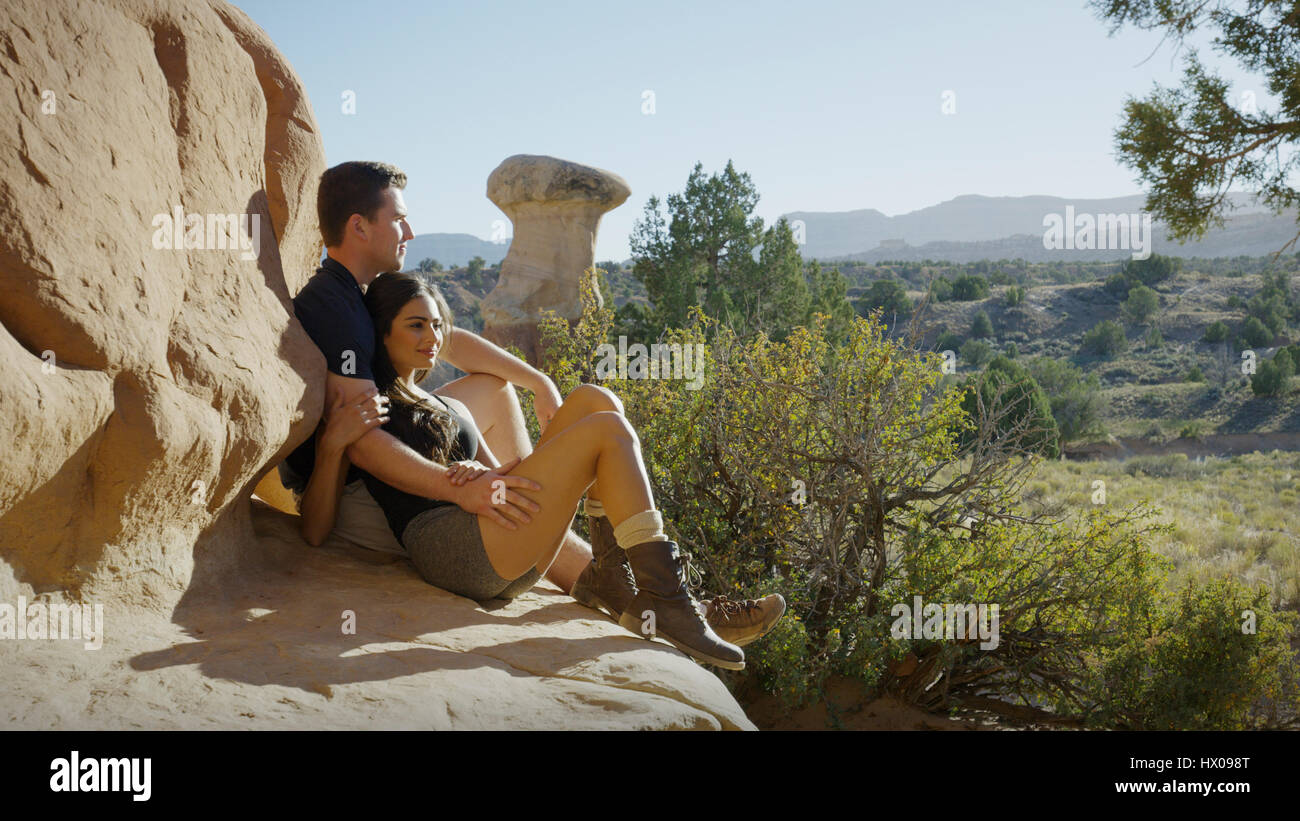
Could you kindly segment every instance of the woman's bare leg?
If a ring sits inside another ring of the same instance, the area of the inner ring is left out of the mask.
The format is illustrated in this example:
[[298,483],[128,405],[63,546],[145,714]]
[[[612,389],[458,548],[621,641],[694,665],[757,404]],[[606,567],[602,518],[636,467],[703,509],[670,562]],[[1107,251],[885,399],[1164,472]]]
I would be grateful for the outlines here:
[[542,508],[528,523],[511,532],[484,516],[479,517],[481,533],[491,563],[502,578],[517,578],[558,547],[582,497],[593,482],[597,482],[603,495],[602,500],[611,523],[617,524],[636,514],[653,509],[653,500],[635,432],[621,414],[606,411],[584,416],[541,442],[535,451],[514,468],[511,474],[534,479],[544,490],[525,494]]
[[[507,382],[489,374],[471,374],[437,388],[434,393],[459,399],[467,406],[490,449],[503,462],[526,458],[533,450],[515,389]],[[624,412],[622,403],[612,391],[595,385],[583,385],[571,392],[548,426],[538,443],[545,442],[582,417],[602,411]],[[548,579],[566,592],[571,591],[579,576],[592,561],[591,545],[570,530],[565,533],[558,550],[547,564],[546,558],[538,566]],[[599,499],[589,488],[588,498]]]

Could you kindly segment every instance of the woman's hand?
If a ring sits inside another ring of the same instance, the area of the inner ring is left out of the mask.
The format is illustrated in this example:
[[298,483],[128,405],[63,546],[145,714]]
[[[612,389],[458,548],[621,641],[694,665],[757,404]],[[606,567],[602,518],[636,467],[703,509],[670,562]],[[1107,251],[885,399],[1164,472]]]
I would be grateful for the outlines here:
[[464,460],[447,464],[448,478],[453,486],[461,486],[494,469],[475,460]]
[[342,451],[371,429],[389,421],[388,411],[389,397],[380,394],[376,388],[371,387],[352,402],[345,403],[341,393],[337,395],[322,419],[321,445],[328,449]]

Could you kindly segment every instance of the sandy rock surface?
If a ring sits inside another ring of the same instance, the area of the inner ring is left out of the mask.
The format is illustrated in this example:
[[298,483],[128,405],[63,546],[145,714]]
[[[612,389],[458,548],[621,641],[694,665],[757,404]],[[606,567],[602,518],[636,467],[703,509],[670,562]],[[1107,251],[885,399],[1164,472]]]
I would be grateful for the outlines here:
[[[26,729],[754,729],[718,678],[665,643],[645,641],[571,599],[546,582],[518,599],[480,605],[425,584],[403,558],[392,560],[333,539],[315,550],[300,541],[293,518],[255,502],[253,517],[264,562],[242,590],[226,599],[187,598],[170,620],[111,601],[105,610],[102,648],[90,651],[79,641],[0,641],[0,728]],[[346,610],[355,614],[355,634],[345,632]]]

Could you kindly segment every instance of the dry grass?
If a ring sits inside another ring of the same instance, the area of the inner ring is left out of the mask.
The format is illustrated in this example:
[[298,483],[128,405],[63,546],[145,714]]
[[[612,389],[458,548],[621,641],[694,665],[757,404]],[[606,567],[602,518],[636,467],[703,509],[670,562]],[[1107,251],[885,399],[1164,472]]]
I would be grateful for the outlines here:
[[1300,609],[1300,453],[1276,451],[1223,458],[1190,459],[1182,454],[1135,457],[1131,459],[1087,462],[1045,461],[1025,489],[1025,503],[1060,515],[1092,506],[1095,480],[1103,480],[1107,505],[1129,506],[1144,499],[1160,509],[1161,521],[1175,525],[1171,535],[1159,537],[1151,547],[1174,563],[1173,584],[1228,573],[1252,584],[1268,584],[1275,608]]

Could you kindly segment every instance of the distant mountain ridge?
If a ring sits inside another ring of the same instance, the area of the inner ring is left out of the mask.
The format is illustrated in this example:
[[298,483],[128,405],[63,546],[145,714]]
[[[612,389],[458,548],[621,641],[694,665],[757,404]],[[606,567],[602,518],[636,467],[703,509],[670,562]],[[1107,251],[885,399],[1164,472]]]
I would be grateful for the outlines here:
[[[1054,250],[1043,247],[1044,219],[1048,214],[1065,214],[1068,205],[1077,214],[1139,214],[1145,202],[1144,194],[1102,199],[1076,199],[1048,196],[1000,197],[964,195],[936,205],[890,218],[874,208],[844,212],[793,212],[783,215],[788,221],[802,220],[805,243],[800,249],[803,258],[824,260],[845,259],[866,261],[935,259],[957,262],[1020,257],[1030,261],[1118,259],[1130,255],[1130,250]],[[1181,245],[1170,241],[1161,222],[1153,224],[1153,253],[1205,257],[1272,254],[1297,234],[1296,213],[1277,215],[1255,203],[1252,194],[1229,194],[1232,206],[1223,229],[1212,229],[1200,240]]]
[[[802,220],[805,243],[799,249],[804,259],[863,261],[867,262],[931,260],[957,262],[1021,258],[1031,262],[1113,260],[1130,256],[1131,250],[1055,250],[1043,247],[1044,217],[1049,214],[1064,214],[1068,205],[1077,214],[1139,214],[1146,200],[1144,194],[1102,199],[1074,199],[1050,196],[997,197],[965,195],[892,218],[873,208],[836,212],[796,211],[782,215],[789,221]],[[1210,229],[1201,240],[1180,244],[1170,241],[1162,223],[1153,223],[1152,252],[1183,257],[1263,256],[1276,252],[1299,231],[1295,211],[1277,215],[1255,203],[1253,195],[1241,193],[1228,195],[1233,207],[1223,228]],[[481,256],[490,267],[501,262],[509,249],[509,238],[495,243],[465,233],[434,233],[418,235],[407,244],[406,268],[413,271],[423,259],[434,258],[445,267],[465,266],[472,257]]]
[[474,256],[481,256],[489,266],[495,265],[503,260],[509,248],[509,238],[499,243],[483,240],[470,234],[458,233],[431,233],[417,235],[408,242],[404,268],[408,270],[415,270],[421,261],[427,258],[435,259],[445,268],[465,266]]

